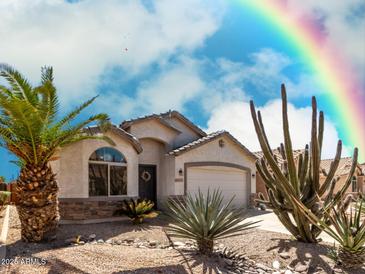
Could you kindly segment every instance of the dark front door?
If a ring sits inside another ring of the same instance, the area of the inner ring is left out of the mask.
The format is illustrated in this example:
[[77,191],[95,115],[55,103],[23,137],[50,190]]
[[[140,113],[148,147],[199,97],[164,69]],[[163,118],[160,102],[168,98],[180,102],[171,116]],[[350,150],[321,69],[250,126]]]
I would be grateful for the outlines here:
[[139,197],[142,198],[148,199],[154,202],[156,207],[156,166],[154,165],[139,165]]

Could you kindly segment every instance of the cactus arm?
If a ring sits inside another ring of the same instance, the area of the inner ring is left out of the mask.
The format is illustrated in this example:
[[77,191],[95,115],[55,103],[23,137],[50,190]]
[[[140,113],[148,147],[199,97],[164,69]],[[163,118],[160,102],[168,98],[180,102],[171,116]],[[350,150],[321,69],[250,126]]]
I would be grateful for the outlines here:
[[269,142],[267,136],[265,129],[263,124],[261,115],[258,115],[258,122],[263,134],[263,137],[265,141],[268,145],[269,152],[273,155]]
[[267,142],[265,142],[265,138],[263,136],[262,128],[261,130],[257,117],[258,114],[259,118],[261,115],[259,110],[257,116],[253,101],[250,101],[250,105],[251,113],[254,124],[255,129],[264,155],[277,179],[281,182],[283,187],[288,193],[293,194],[294,194],[294,190],[293,188],[281,171],[273,156],[270,152],[271,150]]
[[301,188],[302,191],[304,187],[305,186],[306,176],[308,172],[309,153],[309,151],[308,144],[307,146],[306,144],[304,155],[303,166],[302,164],[300,175],[299,177]]
[[298,181],[299,185],[299,189],[301,190],[301,183],[300,178],[301,174],[301,170],[303,166],[303,155],[302,153],[300,154],[299,155],[298,159],[297,174],[298,179],[299,183]]
[[321,197],[324,193],[328,188],[328,187],[331,183],[334,177],[340,161],[342,149],[342,144],[341,140],[339,140],[337,145],[336,154],[334,159],[331,164],[330,169],[324,182],[320,188],[318,193]]
[[271,177],[267,177],[271,175],[270,174],[266,174],[264,170],[263,169],[262,165],[261,165],[258,163],[256,163],[256,168],[258,172],[262,178],[267,188],[271,189],[275,188],[272,182],[275,180]]
[[315,98],[313,95],[312,100],[312,119],[311,140],[311,150],[312,168],[311,173],[313,185],[314,188],[317,192],[319,189],[319,177],[320,161],[320,157],[319,144],[317,134],[317,103]]
[[318,136],[319,152],[320,156],[321,154],[323,141],[324,127],[324,115],[323,111],[320,111],[319,116],[319,121]]
[[287,159],[288,168],[290,180],[296,193],[297,193],[298,195],[299,191],[298,179],[295,171],[296,171],[295,163],[293,153],[292,144],[289,129],[288,113],[287,104],[287,98],[285,86],[282,83],[281,87],[282,105],[283,112],[282,110],[283,126],[284,142]]
[[337,192],[332,201],[332,204],[338,204],[348,188],[350,186],[353,175],[357,166],[358,152],[358,148],[355,148],[354,151],[352,165],[349,173],[347,177],[346,181],[344,185],[339,192]]
[[285,212],[274,209],[275,210],[273,210],[276,215],[280,221],[288,230],[294,237],[298,238],[299,232],[298,228],[293,224],[291,220],[289,215]]

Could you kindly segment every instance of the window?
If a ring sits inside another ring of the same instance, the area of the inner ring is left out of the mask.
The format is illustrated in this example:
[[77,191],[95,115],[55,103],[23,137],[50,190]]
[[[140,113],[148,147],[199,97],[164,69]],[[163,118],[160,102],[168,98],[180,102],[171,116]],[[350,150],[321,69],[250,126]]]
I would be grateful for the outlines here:
[[125,158],[122,153],[112,148],[105,147],[97,150],[90,156],[89,161],[89,196],[106,196],[127,195],[127,164]]
[[353,176],[352,179],[352,192],[357,192],[357,180],[356,176]]

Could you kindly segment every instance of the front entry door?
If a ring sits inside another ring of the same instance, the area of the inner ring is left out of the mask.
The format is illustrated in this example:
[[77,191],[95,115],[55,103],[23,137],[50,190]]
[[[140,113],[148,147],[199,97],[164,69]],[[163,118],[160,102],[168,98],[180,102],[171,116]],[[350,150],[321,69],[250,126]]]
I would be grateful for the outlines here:
[[144,198],[150,200],[154,202],[156,208],[156,166],[154,165],[139,165],[139,196],[140,198]]

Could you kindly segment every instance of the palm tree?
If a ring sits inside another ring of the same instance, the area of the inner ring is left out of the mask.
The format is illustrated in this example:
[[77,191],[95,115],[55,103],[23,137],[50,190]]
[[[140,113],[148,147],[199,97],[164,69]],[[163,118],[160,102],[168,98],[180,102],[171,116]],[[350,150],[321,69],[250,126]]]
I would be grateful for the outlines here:
[[59,103],[56,89],[53,83],[53,67],[43,67],[41,71],[41,83],[34,88],[17,70],[6,64],[0,64],[0,75],[9,85],[0,85],[0,146],[4,147],[17,156],[21,170],[16,186],[16,190],[19,196],[19,201],[16,205],[21,223],[21,232],[23,241],[37,241],[54,239],[59,220],[58,201],[58,188],[55,175],[49,164],[54,158],[59,148],[84,139],[102,139],[111,142],[106,136],[89,136],[83,133],[82,129],[93,122],[98,122],[105,131],[109,124],[107,114],[98,114],[90,117],[86,120],[79,122],[73,122],[82,110],[91,104],[96,97],[87,101],[66,115],[62,119],[58,119],[59,109]]

